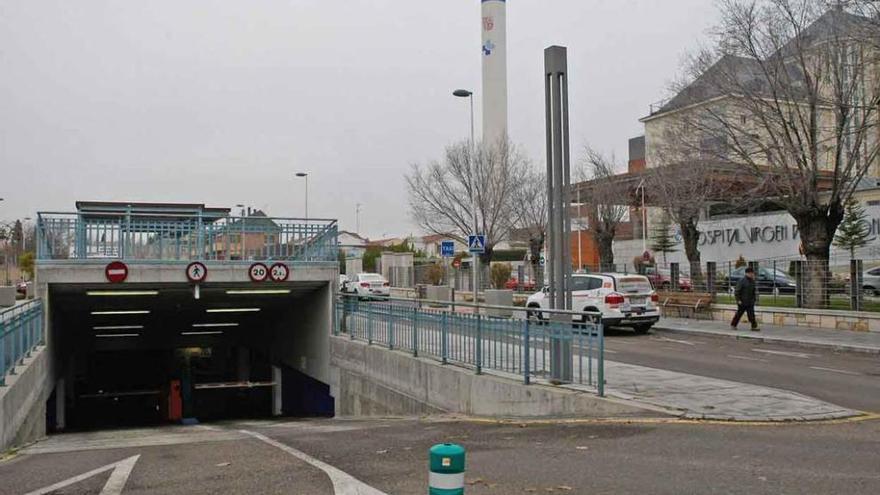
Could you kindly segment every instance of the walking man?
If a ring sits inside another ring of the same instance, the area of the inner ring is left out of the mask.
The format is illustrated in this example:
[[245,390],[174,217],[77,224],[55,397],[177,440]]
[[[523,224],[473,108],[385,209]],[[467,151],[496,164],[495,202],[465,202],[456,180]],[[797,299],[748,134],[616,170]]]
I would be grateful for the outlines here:
[[731,323],[732,330],[736,330],[743,313],[746,313],[751,326],[751,331],[758,331],[760,330],[757,324],[755,314],[755,305],[757,301],[757,288],[755,280],[755,273],[752,267],[748,267],[745,271],[745,276],[738,281],[734,293],[737,305],[737,311]]

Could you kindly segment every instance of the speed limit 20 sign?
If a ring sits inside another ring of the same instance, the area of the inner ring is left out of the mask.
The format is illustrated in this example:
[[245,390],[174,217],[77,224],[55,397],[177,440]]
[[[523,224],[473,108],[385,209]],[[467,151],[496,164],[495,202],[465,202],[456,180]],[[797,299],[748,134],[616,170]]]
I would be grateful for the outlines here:
[[265,264],[259,263],[255,263],[249,267],[249,275],[250,279],[254,282],[262,282],[266,280],[269,274],[269,270]]

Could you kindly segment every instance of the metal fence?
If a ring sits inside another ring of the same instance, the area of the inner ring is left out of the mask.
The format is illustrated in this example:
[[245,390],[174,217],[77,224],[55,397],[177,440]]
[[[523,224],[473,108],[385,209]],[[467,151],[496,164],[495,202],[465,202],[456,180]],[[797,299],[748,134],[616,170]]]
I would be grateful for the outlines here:
[[337,261],[337,225],[335,220],[311,220],[262,217],[204,217],[200,215],[119,213],[107,212],[99,215],[75,213],[39,213],[37,221],[37,260],[66,260],[113,259],[173,261],[203,260],[222,261],[251,260]]
[[[571,383],[594,387],[604,397],[604,330],[602,324],[590,322],[584,313],[565,311],[543,311],[548,315],[552,313],[558,316],[544,320],[533,320],[520,308],[508,308],[441,301],[418,301],[390,298],[364,300],[348,295],[338,295],[335,334],[344,334],[372,345],[409,352],[415,357],[430,357],[443,363],[467,366],[479,374],[486,370],[520,376],[526,385],[537,379],[549,380],[552,376],[553,349],[566,349],[562,356],[571,356]],[[514,316],[506,317],[487,316],[494,311],[511,311]]]
[[758,305],[774,307],[806,307],[828,309],[864,311],[880,311],[880,264],[880,260],[852,260],[846,265],[800,260],[739,260],[721,262],[660,264],[643,270],[657,289],[668,291],[696,292],[711,293],[715,302],[723,304],[735,304],[734,290],[737,284],[745,275],[746,268],[751,267],[755,272],[755,280],[758,291]]
[[24,358],[29,357],[36,346],[43,343],[43,330],[42,321],[43,315],[42,304],[40,300],[33,300],[4,310],[0,314],[0,386],[4,386],[6,375],[15,371],[15,367],[23,363]]

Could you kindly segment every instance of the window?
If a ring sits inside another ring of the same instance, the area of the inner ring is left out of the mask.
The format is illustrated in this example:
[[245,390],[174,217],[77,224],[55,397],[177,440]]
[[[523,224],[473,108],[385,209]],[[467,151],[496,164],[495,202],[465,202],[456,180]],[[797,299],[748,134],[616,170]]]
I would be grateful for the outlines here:
[[572,277],[572,291],[581,291],[592,290],[596,289],[601,288],[602,284],[601,280],[597,278],[593,277]]

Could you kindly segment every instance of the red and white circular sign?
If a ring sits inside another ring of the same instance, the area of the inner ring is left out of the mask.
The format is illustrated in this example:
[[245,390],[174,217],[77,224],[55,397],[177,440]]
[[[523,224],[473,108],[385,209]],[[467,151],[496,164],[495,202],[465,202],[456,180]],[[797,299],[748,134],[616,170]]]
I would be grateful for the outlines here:
[[189,281],[195,283],[203,282],[207,277],[208,270],[204,264],[200,262],[194,262],[189,264],[186,268],[186,275]]
[[265,264],[261,263],[255,263],[250,266],[249,271],[249,275],[250,279],[254,282],[262,282],[266,280],[269,274],[269,270]]
[[273,282],[283,282],[287,280],[289,276],[290,272],[288,266],[282,263],[274,263],[271,268],[269,275]]
[[120,283],[126,280],[128,273],[127,265],[120,261],[114,261],[105,266],[105,278],[111,283]]

